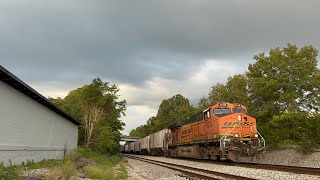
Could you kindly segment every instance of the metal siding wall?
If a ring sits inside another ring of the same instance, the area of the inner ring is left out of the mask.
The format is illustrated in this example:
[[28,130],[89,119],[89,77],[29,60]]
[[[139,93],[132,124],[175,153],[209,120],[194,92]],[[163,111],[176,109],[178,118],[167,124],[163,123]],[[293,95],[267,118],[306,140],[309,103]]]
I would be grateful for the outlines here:
[[20,163],[24,161],[31,160],[38,161],[44,159],[49,159],[62,158],[64,146],[67,145],[69,151],[77,148],[78,132],[78,126],[69,121],[42,105],[4,83],[0,80],[0,162],[4,162],[7,166],[9,159],[14,163]]

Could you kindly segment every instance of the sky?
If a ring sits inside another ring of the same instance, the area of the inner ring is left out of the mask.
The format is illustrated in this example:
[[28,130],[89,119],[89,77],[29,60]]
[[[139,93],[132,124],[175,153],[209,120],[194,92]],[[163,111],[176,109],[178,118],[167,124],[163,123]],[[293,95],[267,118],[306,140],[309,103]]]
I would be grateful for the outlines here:
[[201,0],[163,0],[159,1],[141,0],[116,0],[112,1],[88,0],[56,0],[52,1],[34,0],[1,0],[0,5],[0,64],[6,68],[46,97],[65,97],[69,91],[90,83],[92,79],[99,76],[105,81],[116,84],[120,89],[121,98],[127,100],[127,107],[126,116],[121,119],[127,124],[122,133],[127,134],[134,128],[145,123],[150,117],[155,115],[162,100],[169,98],[179,93],[188,98],[192,104],[196,105],[199,98],[206,96],[213,84],[226,82],[228,77],[245,72],[250,63],[254,63],[253,56],[259,53],[266,52],[271,48],[284,47],[288,43],[296,44],[300,47],[311,44],[320,50],[320,1],[316,0],[297,1],[293,0],[270,0],[266,1],[248,0],[235,1]]

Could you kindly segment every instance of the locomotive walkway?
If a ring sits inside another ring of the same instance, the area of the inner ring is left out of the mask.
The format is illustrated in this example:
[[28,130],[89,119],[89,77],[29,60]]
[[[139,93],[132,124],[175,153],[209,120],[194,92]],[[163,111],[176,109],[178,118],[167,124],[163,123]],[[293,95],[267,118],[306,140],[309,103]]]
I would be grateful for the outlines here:
[[173,170],[178,171],[184,174],[191,179],[197,178],[201,179],[214,180],[220,179],[221,177],[230,179],[245,180],[254,180],[256,179],[246,177],[228,174],[219,172],[202,169],[188,166],[180,165],[172,163],[163,162],[154,160],[147,159],[135,156],[124,154],[121,155],[128,158],[129,158],[138,160],[152,164],[168,168]]

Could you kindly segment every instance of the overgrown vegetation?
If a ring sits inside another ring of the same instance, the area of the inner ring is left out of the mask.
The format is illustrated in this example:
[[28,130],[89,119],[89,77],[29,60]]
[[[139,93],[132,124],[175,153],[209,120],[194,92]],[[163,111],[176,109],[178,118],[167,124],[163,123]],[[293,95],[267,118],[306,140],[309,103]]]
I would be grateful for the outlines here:
[[64,160],[44,160],[38,163],[30,162],[20,165],[12,165],[8,167],[4,167],[2,163],[0,166],[0,180],[21,180],[21,173],[25,170],[29,170],[43,168],[47,168],[52,170],[46,178],[46,180],[55,180],[58,178],[69,179],[78,175],[82,170],[88,178],[104,180],[116,180],[127,179],[127,172],[125,164],[119,156],[115,155],[104,155],[97,153],[93,151],[88,148],[78,148],[75,152],[68,154]]
[[[163,101],[159,108],[158,115],[149,119],[146,125],[141,126],[131,131],[130,135],[133,135],[142,137],[161,129],[170,124],[188,117],[193,113],[204,109],[217,102],[223,102],[240,103],[247,106],[249,114],[257,119],[258,127],[265,138],[270,148],[281,148],[297,146],[304,152],[309,152],[320,146],[320,139],[318,135],[320,130],[320,115],[316,112],[319,112],[320,95],[320,72],[317,59],[318,54],[318,50],[312,46],[305,46],[299,49],[297,46],[289,44],[284,48],[275,48],[270,50],[268,55],[262,53],[254,56],[255,63],[249,65],[247,72],[229,77],[226,83],[220,83],[213,85],[207,97],[200,98],[197,108],[190,106],[188,99],[183,97],[175,98],[179,95]],[[157,123],[159,121],[166,123]]]

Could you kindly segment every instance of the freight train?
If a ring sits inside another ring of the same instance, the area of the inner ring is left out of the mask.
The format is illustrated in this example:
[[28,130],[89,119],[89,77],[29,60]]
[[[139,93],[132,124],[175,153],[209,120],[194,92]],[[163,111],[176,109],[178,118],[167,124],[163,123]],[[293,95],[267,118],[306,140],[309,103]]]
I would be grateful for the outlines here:
[[239,104],[223,103],[217,103],[205,110],[192,116],[185,120],[180,121],[169,126],[164,129],[149,135],[129,144],[125,145],[124,149],[125,153],[177,157],[181,157],[201,159],[224,160],[230,160],[236,162],[257,162],[262,158],[265,145],[265,141],[257,129],[256,119],[247,114],[247,108],[243,105]]

